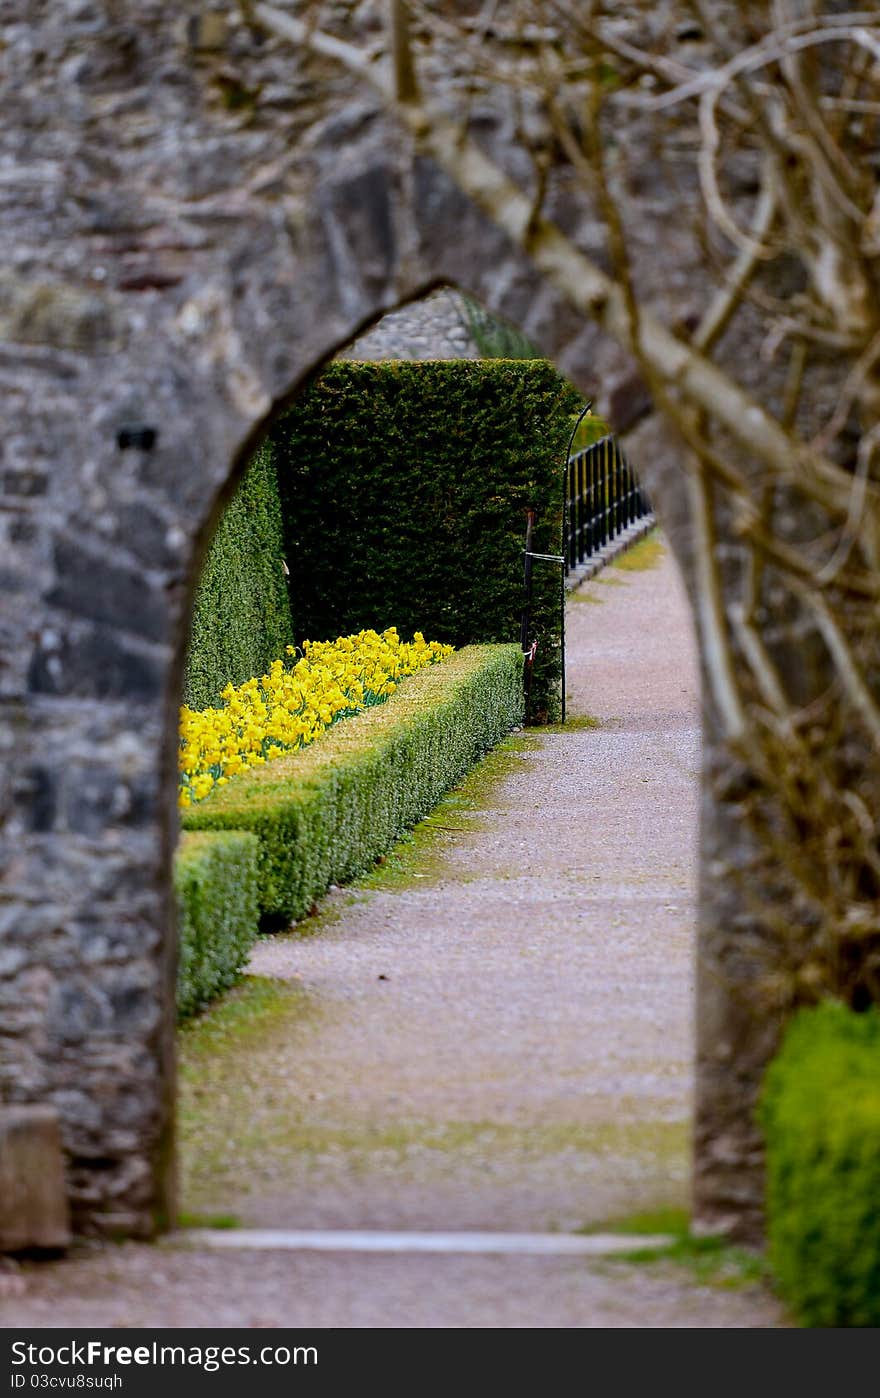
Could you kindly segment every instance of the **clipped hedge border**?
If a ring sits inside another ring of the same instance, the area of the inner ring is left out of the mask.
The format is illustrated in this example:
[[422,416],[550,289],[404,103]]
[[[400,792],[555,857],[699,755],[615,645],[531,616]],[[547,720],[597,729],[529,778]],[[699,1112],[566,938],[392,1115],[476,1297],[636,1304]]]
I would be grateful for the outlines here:
[[295,919],[305,915],[330,884],[347,882],[365,871],[438,802],[441,796],[465,775],[475,761],[522,719],[522,655],[517,645],[470,646],[407,679],[388,701],[334,726],[310,747],[239,776],[184,814],[187,830],[248,830],[259,837],[258,897],[261,914]]
[[875,1008],[859,1015],[840,1003],[830,1002],[800,1013],[792,1020],[780,1051],[767,1071],[760,1107],[767,1157],[767,1218],[770,1260],[783,1295],[802,1324],[819,1327],[880,1327],[880,1012]]
[[259,843],[253,834],[240,831],[184,833],[175,855],[174,884],[178,904],[179,954],[177,993],[179,1018],[186,1018],[236,981],[247,960],[258,931],[257,879]]

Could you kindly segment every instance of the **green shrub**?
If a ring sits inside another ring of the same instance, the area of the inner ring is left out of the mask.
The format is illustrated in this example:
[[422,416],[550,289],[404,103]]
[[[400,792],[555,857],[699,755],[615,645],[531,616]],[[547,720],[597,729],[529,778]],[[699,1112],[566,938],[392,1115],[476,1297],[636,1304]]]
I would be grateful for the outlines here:
[[265,445],[254,455],[238,488],[221,517],[205,559],[195,597],[184,686],[184,701],[197,710],[216,703],[226,683],[238,684],[263,673],[293,639],[289,599],[284,572],[283,531],[275,470],[270,449]]
[[[457,645],[514,641],[520,634],[526,509],[533,506],[539,513],[533,548],[542,554],[561,554],[562,485],[565,450],[578,397],[548,362],[500,360],[331,364],[271,431],[284,517],[286,553],[297,639],[322,639],[371,627],[397,626],[402,636],[421,629],[427,637]],[[534,568],[533,634],[539,641],[533,685],[533,719],[557,717],[560,673],[560,569],[541,561]]]
[[789,1028],[780,1052],[767,1071],[760,1110],[767,1151],[767,1211],[770,1260],[783,1294],[802,1324],[814,1326],[880,1326],[880,1012],[874,1009],[859,1015],[836,1002],[798,1013]]
[[301,918],[330,884],[348,881],[364,872],[439,801],[442,794],[462,778],[477,759],[517,723],[522,716],[522,658],[518,646],[470,647],[407,679],[388,701],[334,726],[308,748],[238,776],[184,814],[187,829],[246,829],[259,836],[259,903],[262,914]]
[[236,831],[217,833],[184,833],[175,856],[174,885],[178,903],[179,961],[177,995],[179,1017],[188,1017],[238,978],[257,935],[257,871],[259,843],[252,834]]

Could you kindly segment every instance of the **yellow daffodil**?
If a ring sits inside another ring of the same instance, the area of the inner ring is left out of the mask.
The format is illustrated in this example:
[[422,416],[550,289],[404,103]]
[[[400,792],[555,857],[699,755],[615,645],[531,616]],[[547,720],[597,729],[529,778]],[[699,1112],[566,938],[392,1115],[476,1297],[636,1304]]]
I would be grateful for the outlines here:
[[443,659],[454,649],[439,642],[426,642],[421,632],[416,632],[412,642],[402,642],[395,627],[380,633],[368,630],[330,642],[305,642],[301,653],[288,645],[289,668],[281,658],[271,663],[268,674],[223,688],[220,705],[196,712],[185,706],[180,710],[180,806],[184,808],[204,798],[216,786],[224,786],[230,777],[309,744],[335,722],[382,701],[396,691],[399,680]]

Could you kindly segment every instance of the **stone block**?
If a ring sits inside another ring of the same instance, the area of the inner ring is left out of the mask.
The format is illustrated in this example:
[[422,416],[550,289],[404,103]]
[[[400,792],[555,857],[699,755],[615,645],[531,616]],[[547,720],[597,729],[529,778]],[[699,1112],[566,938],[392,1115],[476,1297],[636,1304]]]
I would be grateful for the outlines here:
[[130,632],[152,641],[164,641],[168,631],[167,600],[163,591],[153,586],[141,571],[108,558],[93,546],[85,547],[77,540],[59,535],[54,544],[55,584],[46,596],[50,604],[99,624]]
[[164,685],[163,653],[142,643],[133,642],[107,626],[79,624],[41,634],[30,659],[27,684],[32,693],[74,698],[123,699],[134,703],[157,702]]
[[52,1249],[66,1247],[70,1241],[69,1216],[58,1115],[54,1108],[40,1105],[12,1105],[0,1107],[0,1253],[33,1248]]

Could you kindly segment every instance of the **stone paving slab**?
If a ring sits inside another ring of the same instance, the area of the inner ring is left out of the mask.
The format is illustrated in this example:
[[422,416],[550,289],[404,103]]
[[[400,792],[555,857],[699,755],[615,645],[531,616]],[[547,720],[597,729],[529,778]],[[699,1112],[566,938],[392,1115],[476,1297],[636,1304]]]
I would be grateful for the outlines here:
[[[419,1232],[411,1230],[396,1232],[362,1230],[196,1229],[173,1234],[167,1241],[171,1245],[238,1251],[262,1250],[270,1252],[335,1252],[397,1254],[547,1256],[607,1256],[631,1253],[634,1245],[632,1237],[621,1234],[551,1234],[466,1231],[462,1232]],[[639,1248],[657,1250],[667,1248],[675,1241],[671,1235],[649,1234],[639,1236]]]

